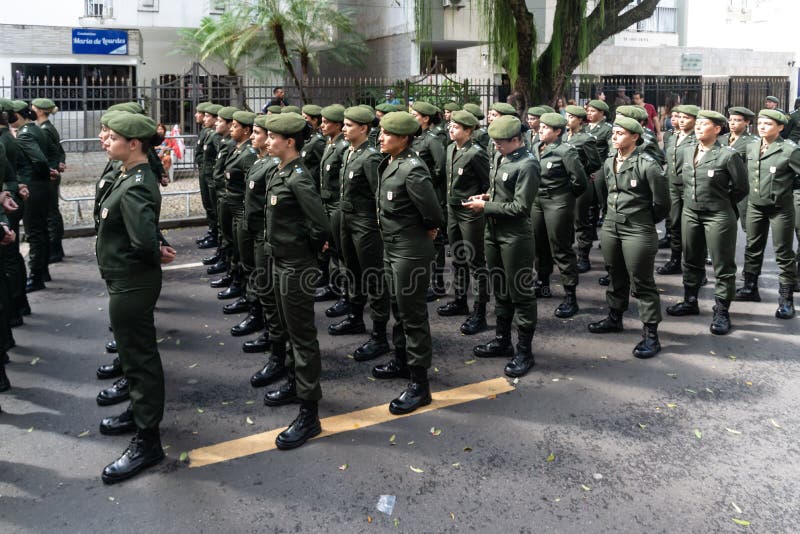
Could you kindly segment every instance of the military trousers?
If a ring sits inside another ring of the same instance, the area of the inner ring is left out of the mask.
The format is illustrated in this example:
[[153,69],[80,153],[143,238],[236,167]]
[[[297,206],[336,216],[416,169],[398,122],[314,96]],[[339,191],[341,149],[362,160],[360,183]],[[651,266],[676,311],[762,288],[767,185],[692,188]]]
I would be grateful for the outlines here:
[[213,186],[213,181],[209,177],[208,179],[200,175],[198,182],[201,198],[201,202],[206,215],[207,224],[210,231],[215,234],[217,226],[216,223],[216,206],[214,202],[215,199],[212,196],[211,189]]
[[776,205],[764,206],[749,203],[747,210],[747,238],[745,252],[745,259],[743,271],[758,276],[761,272],[768,234],[771,228],[775,259],[779,272],[779,284],[795,285],[796,277],[795,255],[792,249],[794,237],[795,211],[793,206],[780,206]]
[[601,232],[601,248],[607,270],[610,276],[610,284],[606,292],[606,298],[609,308],[623,312],[628,309],[631,294],[638,299],[639,317],[643,323],[659,323],[662,319],[659,293],[654,278],[654,265],[657,252],[658,240],[655,225],[629,222],[616,222],[613,217],[606,216]]
[[534,331],[537,324],[537,305],[534,288],[533,266],[535,259],[535,239],[531,230],[529,220],[525,218],[502,220],[489,216],[486,223],[485,234],[485,255],[495,301],[495,313],[498,319],[513,321],[521,331]]
[[683,202],[683,184],[673,184],[671,181],[669,185],[670,203],[669,215],[667,220],[670,237],[671,258],[680,260],[682,252],[681,242],[682,238],[681,233]]
[[5,253],[2,257],[3,270],[8,278],[10,296],[12,300],[12,304],[18,309],[26,306],[28,302],[25,289],[26,285],[27,273],[25,262],[20,250],[20,222],[22,219],[26,204],[18,195],[14,195],[14,199],[18,203],[19,209],[15,212],[8,214],[9,226],[16,234],[15,241],[4,247]]
[[383,236],[385,245],[384,256],[384,272],[390,296],[391,309],[395,319],[392,332],[393,342],[397,353],[406,355],[407,364],[429,368],[432,360],[432,345],[426,296],[435,252],[433,241],[422,228],[409,228],[404,235]]
[[321,271],[328,273],[329,284],[333,287],[344,289],[346,283],[344,259],[342,250],[341,235],[342,213],[339,208],[339,201],[324,200],[323,206],[330,222],[331,228],[329,247],[325,252],[321,253],[319,258]]
[[595,188],[593,184],[594,180],[590,179],[588,186],[585,192],[575,199],[574,222],[575,238],[578,251],[588,252],[591,248],[596,237],[596,228],[593,224],[590,217],[593,208],[596,204]]
[[30,246],[28,267],[31,274],[43,274],[47,268],[49,257],[48,222],[48,213],[50,202],[50,181],[36,180],[28,184],[29,196],[26,202],[23,220],[26,236]]
[[569,190],[544,197],[540,194],[535,200],[532,212],[537,272],[540,278],[548,278],[552,273],[554,264],[559,267],[563,286],[574,286],[578,285],[577,258],[573,245],[575,232],[574,226],[575,197]]
[[315,322],[314,295],[316,279],[320,276],[315,254],[309,254],[304,257],[282,258],[274,258],[273,282],[279,316],[282,325],[292,346],[291,354],[287,353],[287,366],[289,374],[295,381],[297,394],[300,399],[310,401],[318,401],[323,397],[320,384],[321,368],[321,357]]
[[234,219],[234,226],[236,233],[237,245],[237,249],[239,253],[239,264],[245,287],[245,297],[248,303],[252,306],[258,304],[258,297],[253,286],[251,284],[253,280],[252,275],[256,267],[255,262],[255,254],[256,238],[255,233],[251,231],[247,222],[243,215],[239,218]]
[[340,212],[339,246],[344,258],[349,299],[351,306],[355,308],[355,313],[364,308],[365,304],[369,302],[371,319],[375,322],[387,323],[389,319],[389,295],[384,274],[383,251],[383,242],[375,218],[365,214],[356,214],[348,212]]
[[793,193],[794,208],[795,216],[795,234],[797,241],[797,247],[795,255],[795,261],[800,263],[800,190],[795,190]]
[[237,237],[239,227],[244,215],[244,208],[243,203],[234,203],[222,198],[219,204],[220,213],[219,214],[220,224],[219,228],[222,239],[221,243],[222,251],[230,266],[230,272],[239,271],[240,267],[240,254]]
[[255,267],[247,281],[248,289],[253,291],[260,304],[263,319],[270,339],[286,341],[286,333],[282,325],[278,312],[276,294],[274,287],[274,259],[266,253],[264,229],[255,233],[254,255]]
[[443,204],[439,204],[445,217],[445,222],[444,226],[440,228],[434,241],[434,246],[435,254],[432,273],[434,278],[432,280],[435,286],[443,283],[444,272],[446,263],[446,247],[448,239],[447,229],[448,227],[448,223],[447,218],[448,214],[447,210]]
[[476,302],[484,305],[488,300],[488,293],[489,279],[486,264],[484,235],[486,222],[483,212],[476,213],[469,209],[458,206],[448,205],[448,238],[453,258],[452,263],[454,271],[454,287],[456,299],[466,299],[470,286],[470,273],[475,280]]
[[49,182],[50,190],[47,224],[49,247],[49,254],[55,254],[63,253],[62,243],[64,232],[64,224],[59,204],[61,176],[59,174],[58,178]]
[[[745,198],[738,202],[737,207],[738,215],[741,228],[746,233],[747,230],[746,225],[746,221],[748,200],[748,196],[745,196]],[[796,195],[795,198],[796,206],[797,204],[798,198]]]
[[161,360],[157,346],[154,318],[154,310],[161,290],[162,274],[159,268],[131,274],[127,279],[106,280],[109,297],[109,315],[123,372],[129,383],[131,407],[134,422],[139,429],[156,429],[163,417],[165,393],[164,378]]
[[682,226],[683,284],[689,287],[698,288],[702,285],[706,269],[705,264],[706,252],[710,253],[711,259],[715,274],[715,296],[732,301],[735,295],[735,278],[736,274],[735,247],[738,229],[737,218],[732,206],[724,210],[697,210],[684,206]]

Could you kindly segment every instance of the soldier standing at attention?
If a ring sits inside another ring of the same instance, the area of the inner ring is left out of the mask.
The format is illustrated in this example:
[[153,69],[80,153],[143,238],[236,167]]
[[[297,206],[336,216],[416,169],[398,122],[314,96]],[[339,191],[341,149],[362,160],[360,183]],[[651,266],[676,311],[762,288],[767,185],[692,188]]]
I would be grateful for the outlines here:
[[696,143],[694,130],[695,120],[700,107],[688,104],[679,106],[675,109],[679,112],[678,125],[679,133],[670,137],[665,145],[664,150],[666,157],[666,172],[669,184],[671,208],[669,214],[669,227],[671,255],[669,260],[663,265],[656,269],[657,273],[663,275],[681,274],[682,237],[680,232],[683,206],[683,184],[678,171],[683,165],[682,156],[687,152],[682,148]]
[[537,297],[551,297],[549,282],[554,263],[559,267],[565,294],[564,299],[555,310],[555,317],[568,318],[580,311],[576,299],[576,288],[578,284],[577,259],[573,246],[574,238],[574,214],[576,198],[583,194],[587,187],[588,181],[577,150],[571,145],[562,143],[561,138],[567,123],[566,119],[557,113],[545,113],[540,118],[539,143],[533,147],[533,153],[540,165],[540,179],[532,213],[538,278],[536,285]]
[[61,144],[58,131],[50,121],[50,116],[59,110],[53,101],[47,98],[37,98],[31,103],[31,108],[36,115],[36,121],[48,142],[48,148],[45,154],[51,169],[56,169],[57,173],[51,176],[48,213],[49,263],[56,263],[63,260],[64,254],[62,242],[64,233],[63,218],[59,208],[59,198],[61,178],[61,174],[66,169],[65,162],[66,155]]
[[595,137],[598,151],[601,161],[601,167],[595,172],[588,176],[590,182],[589,187],[592,191],[592,196],[589,219],[592,226],[592,240],[598,240],[597,229],[598,224],[601,220],[606,203],[602,164],[608,156],[610,149],[609,145],[612,127],[608,120],[609,106],[603,100],[590,100],[586,106],[587,122],[586,131]]
[[455,102],[446,102],[443,107],[443,122],[442,126],[445,134],[445,146],[446,148],[453,142],[449,134],[449,130],[452,122],[452,112],[461,110],[461,106]]
[[410,382],[402,393],[389,404],[389,411],[396,415],[409,413],[432,402],[427,372],[432,360],[432,346],[426,301],[426,293],[432,264],[435,255],[434,240],[444,220],[428,167],[415,153],[411,145],[421,129],[417,119],[409,113],[400,111],[386,114],[381,122],[381,151],[389,156],[379,166],[380,180],[376,196],[379,226],[384,244],[384,271],[390,296],[391,309],[395,319],[393,330],[394,357],[386,363],[373,367],[373,377],[380,379],[409,378]]
[[[488,134],[486,127],[479,125],[478,127],[473,133],[473,139],[483,148],[488,151],[491,140]],[[463,110],[473,114],[479,122],[484,120],[485,116],[480,106],[473,103],[465,103],[462,108]]]
[[[602,162],[596,139],[592,134],[587,133],[583,123],[588,115],[584,108],[577,106],[570,105],[565,108],[566,129],[562,137],[562,141],[576,148],[580,156],[580,160],[587,178],[602,167]],[[574,220],[577,249],[577,273],[587,273],[591,268],[589,254],[597,231],[590,221],[590,208],[594,195],[594,188],[587,181],[587,189],[576,199]]]
[[109,314],[118,348],[122,368],[129,382],[131,405],[121,416],[104,420],[103,424],[115,427],[118,433],[133,429],[137,433],[123,454],[102,470],[103,483],[110,484],[122,481],[161,461],[165,457],[160,440],[159,425],[163,417],[164,405],[164,380],[161,361],[157,346],[153,312],[161,290],[162,277],[161,264],[171,262],[175,256],[160,245],[158,225],[161,198],[156,177],[147,160],[147,149],[156,129],[152,119],[136,114],[116,114],[108,120],[109,136],[105,142],[109,158],[122,162],[122,172],[100,204],[100,218],[96,244],[97,260],[101,275],[106,282],[109,296]]
[[297,448],[321,432],[318,411],[318,403],[322,396],[320,384],[321,359],[314,318],[313,279],[310,273],[317,272],[317,253],[326,248],[329,226],[314,179],[303,165],[300,152],[310,133],[310,127],[301,115],[289,112],[269,117],[265,124],[268,130],[268,152],[280,161],[268,179],[266,193],[266,251],[274,260],[273,286],[276,296],[281,323],[286,333],[281,339],[271,339],[275,351],[275,344],[285,344],[288,338],[293,347],[288,360],[288,380],[277,389],[266,393],[264,401],[267,406],[277,406],[299,402],[301,406],[299,415],[276,439],[276,446],[281,449]]
[[[232,286],[234,281],[230,271],[233,252],[232,216],[224,199],[225,195],[226,183],[225,169],[228,158],[235,148],[236,143],[230,136],[233,114],[239,109],[227,106],[219,108],[216,113],[215,132],[219,138],[213,169],[214,188],[217,194],[217,211],[219,234],[219,260],[207,269],[209,275],[226,273],[222,278],[211,281],[210,286],[214,288],[220,288]],[[237,288],[241,280],[236,280]]]
[[197,247],[203,249],[216,247],[216,251],[212,256],[201,259],[204,265],[212,266],[222,259],[220,250],[221,243],[219,233],[218,195],[214,175],[214,170],[221,145],[222,138],[216,131],[217,114],[222,106],[207,102],[204,107],[203,122],[205,134],[200,161],[200,178],[208,189],[209,207],[208,215],[209,219],[210,237],[201,240]]
[[348,278],[347,287],[351,311],[345,319],[328,327],[329,335],[361,334],[367,330],[363,320],[364,305],[369,302],[372,327],[370,338],[353,352],[353,358],[357,361],[368,361],[389,352],[390,348],[387,339],[387,326],[389,318],[389,296],[383,271],[383,246],[376,216],[376,193],[379,179],[378,167],[383,159],[379,151],[372,146],[368,139],[369,130],[375,116],[364,107],[355,106],[346,109],[344,113],[344,136],[349,145],[343,157],[340,180],[340,220],[338,241],[340,245]]
[[45,154],[47,142],[40,128],[34,121],[36,117],[25,102],[16,100],[11,102],[13,117],[9,117],[10,125],[18,129],[16,138],[16,142],[20,155],[18,159],[17,178],[20,183],[25,184],[29,191],[29,197],[26,203],[23,218],[26,236],[30,245],[28,267],[29,274],[26,286],[26,293],[45,289],[45,275],[49,258],[47,228],[48,213],[50,198],[50,179],[57,175],[57,169],[51,168]]
[[302,107],[302,115],[309,124],[312,132],[306,141],[301,152],[301,156],[305,166],[319,187],[320,173],[320,162],[326,145],[324,136],[319,131],[322,117],[321,114],[322,109],[319,105],[309,104]]
[[791,319],[795,313],[792,294],[796,279],[795,258],[792,249],[795,212],[793,202],[793,190],[800,187],[800,150],[796,144],[780,137],[780,132],[787,122],[785,115],[777,110],[763,109],[758,114],[758,132],[762,142],[749,144],[747,148],[747,163],[749,190],[747,214],[747,243],[745,251],[744,276],[744,286],[736,290],[736,301],[760,301],[757,282],[761,271],[768,233],[771,228],[776,262],[779,269],[779,301],[775,316],[781,319]]
[[539,141],[538,132],[539,132],[540,118],[546,111],[541,107],[530,107],[527,112],[527,124],[529,128],[527,132],[525,132],[526,142],[526,146],[532,148]]
[[212,102],[204,102],[197,105],[195,116],[195,120],[200,128],[195,149],[195,164],[197,165],[199,174],[199,186],[202,204],[206,214],[208,229],[205,235],[199,237],[196,241],[198,248],[213,248],[218,246],[217,240],[216,213],[215,198],[213,205],[210,187],[209,180],[203,173],[205,146],[213,130],[205,125],[205,118],[206,110]]
[[[719,142],[724,146],[728,146],[734,149],[741,158],[743,162],[747,162],[746,148],[749,143],[759,140],[758,136],[754,135],[749,132],[749,127],[755,115],[752,111],[747,108],[741,107],[731,107],[728,111],[728,124],[729,132],[719,136]],[[742,230],[746,232],[746,223],[747,195],[749,192],[749,185],[745,192],[745,197],[736,205],[739,220]]]
[[[464,207],[486,216],[485,241],[487,265],[490,271],[495,299],[496,333],[494,340],[473,348],[476,357],[502,357],[511,359],[503,371],[510,377],[522,377],[535,365],[531,345],[537,322],[537,305],[533,286],[534,242],[530,218],[539,183],[539,164],[525,146],[519,119],[511,115],[495,119],[489,130],[499,156],[491,171],[489,192],[470,197]],[[517,324],[518,342],[515,350],[511,340],[511,321]]]
[[698,292],[705,276],[705,248],[710,252],[716,280],[714,314],[710,328],[711,334],[724,335],[730,331],[729,305],[735,294],[735,247],[731,245],[736,242],[737,228],[735,206],[747,193],[747,173],[745,164],[733,148],[721,145],[716,138],[727,121],[724,116],[712,110],[699,110],[695,127],[697,144],[684,147],[683,165],[679,170],[684,187],[684,203],[682,228],[684,300],[667,308],[667,313],[674,316],[699,315]]
[[606,159],[604,172],[608,194],[607,211],[601,233],[601,248],[610,278],[610,285],[606,293],[609,313],[606,318],[588,325],[590,333],[622,332],[623,326],[622,314],[627,310],[631,293],[639,299],[639,315],[643,325],[642,339],[632,351],[636,358],[651,358],[661,350],[657,332],[658,325],[661,320],[660,299],[653,275],[654,262],[657,251],[657,235],[655,224],[663,218],[669,209],[668,189],[660,166],[639,147],[643,130],[640,123],[629,117],[620,116],[615,120],[612,137],[612,145],[617,151],[617,156]]
[[[470,315],[459,329],[464,335],[472,335],[486,329],[486,305],[488,301],[488,279],[484,251],[484,240],[485,218],[483,212],[470,210],[463,205],[464,201],[471,197],[483,195],[489,188],[489,160],[487,152],[471,138],[478,123],[477,118],[465,111],[454,111],[451,116],[450,136],[453,142],[447,149],[446,171],[447,181],[448,238],[453,256],[455,299],[437,308],[437,313],[442,316]],[[469,288],[470,269],[478,289],[472,314],[470,314],[467,299]]]

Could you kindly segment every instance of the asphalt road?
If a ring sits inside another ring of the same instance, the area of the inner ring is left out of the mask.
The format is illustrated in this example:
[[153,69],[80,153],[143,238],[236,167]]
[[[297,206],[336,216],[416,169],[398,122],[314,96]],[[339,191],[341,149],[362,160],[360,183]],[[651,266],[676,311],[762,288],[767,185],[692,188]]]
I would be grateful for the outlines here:
[[[67,261],[50,267],[54,278],[47,290],[30,295],[34,313],[14,333],[17,343],[7,369],[14,388],[0,396],[0,532],[398,532],[797,532],[800,515],[798,492],[800,420],[798,396],[798,322],[774,319],[778,287],[771,252],[761,282],[762,304],[733,303],[733,333],[723,338],[708,334],[713,298],[710,284],[701,291],[701,317],[665,319],[660,329],[663,352],[651,361],[637,361],[630,353],[641,332],[634,308],[626,315],[624,334],[589,335],[585,325],[605,313],[603,292],[596,282],[602,262],[598,249],[592,250],[593,271],[582,276],[578,294],[582,312],[567,322],[553,317],[562,289],[554,286],[554,299],[539,301],[539,325],[533,342],[538,365],[508,393],[318,439],[292,452],[274,450],[195,469],[178,460],[182,452],[285,426],[296,416],[297,405],[271,409],[262,405],[263,390],[251,389],[248,376],[263,364],[264,356],[244,354],[228,331],[242,316],[225,316],[200,267],[167,271],[156,318],[167,383],[167,407],[161,433],[169,458],[156,468],[128,482],[108,487],[100,482],[99,472],[124,449],[128,438],[99,435],[98,420],[125,407],[98,408],[93,397],[110,382],[95,379],[95,366],[110,360],[102,348],[107,340],[107,297],[93,258],[93,237],[66,241]],[[388,403],[404,385],[370,380],[371,362],[358,363],[347,357],[361,337],[330,338],[323,304],[316,305],[323,360],[322,418]],[[440,319],[430,304],[435,356],[432,389],[442,391],[502,376],[502,360],[473,360],[470,347],[493,334],[469,338],[456,333],[462,318]],[[198,229],[171,230],[169,238],[179,251],[178,265],[198,261],[203,254],[192,245]],[[680,276],[657,277],[665,307],[682,294]],[[381,494],[397,497],[391,516],[375,510]]]

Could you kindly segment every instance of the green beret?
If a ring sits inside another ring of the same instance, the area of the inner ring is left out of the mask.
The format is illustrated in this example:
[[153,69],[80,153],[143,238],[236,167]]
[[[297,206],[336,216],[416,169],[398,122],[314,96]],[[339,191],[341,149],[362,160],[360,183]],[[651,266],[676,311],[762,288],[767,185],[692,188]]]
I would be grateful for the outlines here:
[[305,120],[300,114],[292,112],[282,112],[282,113],[268,116],[266,122],[266,126],[269,131],[285,136],[290,136],[300,132],[305,128],[307,124]]
[[759,118],[764,117],[771,119],[781,124],[786,125],[788,122],[786,115],[776,110],[768,109],[763,109],[758,113]]
[[138,114],[143,114],[143,108],[138,104],[134,102],[127,102],[125,103],[121,103],[115,104],[109,107],[106,111],[125,111],[129,113]]
[[463,110],[469,112],[479,120],[483,120],[485,116],[480,106],[473,103],[465,103],[463,106]]
[[699,106],[686,104],[684,105],[677,106],[672,110],[677,112],[692,116],[697,117],[697,115],[700,110]]
[[516,117],[512,115],[502,115],[494,120],[492,122],[489,126],[488,131],[489,136],[493,139],[510,139],[520,134],[522,126],[521,121]]
[[632,105],[623,105],[616,108],[616,114],[631,118],[638,121],[647,120],[648,116],[646,110],[638,106]]
[[237,111],[233,113],[232,118],[241,124],[245,126],[252,126],[256,117],[255,113],[247,111]]
[[430,116],[434,116],[437,114],[438,110],[435,105],[424,101],[416,101],[412,107],[413,110],[423,115]]
[[302,107],[302,113],[314,117],[320,117],[321,115],[322,107],[317,105],[311,104],[307,104]]
[[461,106],[455,102],[448,102],[443,105],[444,110],[452,112],[461,110]]
[[156,123],[149,117],[140,114],[128,113],[117,113],[108,120],[107,127],[128,139],[150,139],[156,132]]
[[385,114],[380,123],[380,127],[384,130],[392,134],[404,136],[410,135],[414,135],[419,131],[420,126],[416,119],[410,113],[403,111],[396,111]]
[[725,116],[715,111],[711,110],[706,110],[704,109],[699,111],[697,117],[702,118],[708,119],[712,121],[716,124],[720,126],[724,126],[727,124],[727,120]]
[[396,105],[385,103],[381,103],[381,104],[376,105],[375,110],[384,113],[384,114],[399,110],[398,109]]
[[541,104],[537,107],[540,107],[544,109],[547,113],[554,113],[556,112],[554,108],[548,105],[544,104]]
[[266,130],[268,129],[267,125],[267,121],[269,117],[270,116],[264,115],[258,115],[254,120],[254,125]]
[[779,99],[775,96],[769,95],[771,96],[767,96],[765,100],[768,101],[772,102],[777,104],[780,103]]
[[728,109],[728,115],[739,115],[744,117],[748,119],[751,119],[755,117],[755,113],[749,109],[745,107],[734,106]]
[[610,109],[607,103],[603,101],[598,99],[594,99],[589,101],[587,105],[598,110],[608,113]]
[[224,106],[219,109],[217,115],[222,118],[228,121],[233,120],[233,116],[239,109],[235,107],[231,106]]
[[281,113],[283,108],[279,105],[272,105],[267,108],[267,112],[271,114],[279,114]]
[[369,111],[374,114],[374,110],[375,111],[373,107],[367,104],[359,104],[358,107],[361,107]]
[[100,120],[101,125],[108,127],[108,121],[116,115],[121,114],[128,114],[128,112],[118,110],[106,111],[101,117]]
[[297,106],[289,105],[281,108],[281,112],[279,113],[292,113],[301,114],[301,109]]
[[644,131],[642,125],[638,121],[631,117],[623,116],[616,116],[614,123],[615,126],[619,126],[632,133],[642,135]]
[[0,112],[5,111],[12,111],[12,102],[10,99],[4,98],[0,98]]
[[539,106],[535,106],[528,109],[527,112],[528,115],[539,117],[548,111],[545,110],[545,109]]
[[563,129],[566,125],[566,120],[561,114],[553,112],[548,112],[540,116],[540,122],[552,128]]
[[479,125],[477,118],[469,112],[461,110],[454,110],[451,115],[451,120],[457,123],[470,128],[475,128]]
[[330,121],[338,123],[342,123],[344,119],[344,115],[345,109],[341,104],[334,104],[329,106],[322,108],[321,113],[322,117]]
[[207,107],[207,103],[203,102],[204,103],[200,103],[196,106],[195,111],[199,113],[205,113],[206,107]]
[[17,112],[19,112],[29,107],[27,103],[25,101],[19,100],[12,100],[10,103],[10,111]]
[[346,109],[344,113],[344,118],[363,125],[369,125],[374,121],[375,117],[374,113],[362,106],[354,106]]
[[586,118],[587,114],[585,109],[579,106],[573,105],[569,105],[565,107],[565,112],[577,117],[582,118]]
[[218,104],[206,104],[204,111],[204,112],[214,116],[217,116],[219,112],[222,108],[222,106]]
[[52,109],[56,107],[55,103],[49,98],[38,98],[33,100],[31,104],[42,110],[46,111]]
[[518,113],[516,109],[511,105],[506,103],[500,102],[496,102],[492,104],[490,109],[494,110],[503,115],[512,115],[516,116]]

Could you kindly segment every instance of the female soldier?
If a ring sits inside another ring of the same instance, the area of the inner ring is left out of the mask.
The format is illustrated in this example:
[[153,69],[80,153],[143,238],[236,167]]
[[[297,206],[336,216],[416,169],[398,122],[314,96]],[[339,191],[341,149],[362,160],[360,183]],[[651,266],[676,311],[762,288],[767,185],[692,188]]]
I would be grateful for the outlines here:
[[607,196],[607,212],[601,232],[601,248],[610,278],[610,286],[605,295],[610,309],[607,318],[587,325],[591,333],[621,332],[623,328],[622,315],[627,308],[632,290],[639,300],[639,315],[644,324],[642,341],[633,349],[633,355],[639,358],[651,358],[661,350],[656,328],[661,320],[660,301],[653,274],[654,262],[657,251],[657,234],[654,225],[665,217],[670,205],[667,183],[658,164],[638,147],[644,130],[637,120],[621,116],[616,119],[612,132],[612,146],[617,149],[617,158],[608,158],[604,165]]
[[376,196],[379,224],[384,244],[384,269],[390,294],[391,308],[396,321],[393,329],[394,359],[373,368],[373,377],[380,379],[405,377],[410,379],[408,386],[389,406],[390,412],[396,415],[409,413],[431,402],[427,373],[432,357],[432,347],[426,302],[427,286],[435,253],[433,241],[444,222],[438,199],[426,164],[414,152],[411,147],[420,125],[410,113],[400,111],[388,113],[381,121],[381,151],[389,156],[379,165],[380,181]]
[[303,164],[300,154],[310,129],[303,117],[295,113],[282,113],[268,118],[265,124],[268,130],[268,152],[280,161],[268,179],[266,191],[266,239],[265,248],[274,261],[273,285],[276,296],[279,317],[286,334],[278,338],[271,339],[273,350],[283,350],[288,337],[293,347],[288,363],[288,380],[277,389],[266,393],[264,401],[267,406],[277,406],[300,401],[301,405],[299,415],[276,439],[276,446],[281,449],[297,448],[321,432],[318,414],[318,402],[322,396],[320,385],[321,359],[314,318],[314,283],[319,273],[316,255],[327,247],[329,223],[323,209],[321,199],[313,178]]
[[135,114],[116,114],[108,120],[109,133],[105,146],[110,159],[122,162],[121,173],[100,203],[100,220],[97,231],[96,252],[99,270],[107,285],[109,296],[109,314],[123,371],[129,382],[131,406],[113,422],[119,428],[127,426],[136,429],[136,435],[122,455],[103,470],[102,480],[109,485],[124,480],[161,461],[165,457],[160,441],[159,424],[163,417],[164,403],[164,379],[161,361],[157,346],[153,311],[161,289],[162,274],[160,264],[170,262],[175,255],[165,254],[160,244],[158,226],[161,198],[156,177],[148,163],[147,154],[156,127],[151,118]]
[[48,150],[46,154],[50,167],[55,169],[59,172],[50,178],[50,193],[48,211],[49,263],[55,263],[63,260],[64,253],[62,243],[64,231],[63,219],[59,209],[59,193],[61,178],[60,173],[65,171],[65,153],[61,144],[58,131],[50,121],[50,116],[59,110],[53,101],[47,98],[38,98],[32,101],[31,108],[36,115],[36,121],[48,141]]
[[710,328],[711,334],[726,335],[730,330],[729,305],[735,294],[735,247],[730,245],[736,242],[737,230],[735,207],[738,202],[747,195],[748,185],[745,163],[732,147],[721,145],[716,138],[727,121],[724,115],[710,110],[699,110],[695,126],[696,144],[683,148],[683,166],[677,170],[684,185],[681,233],[682,239],[684,300],[667,308],[667,313],[674,316],[699,315],[698,292],[705,275],[705,251],[707,246],[714,266],[716,282],[714,314]]

